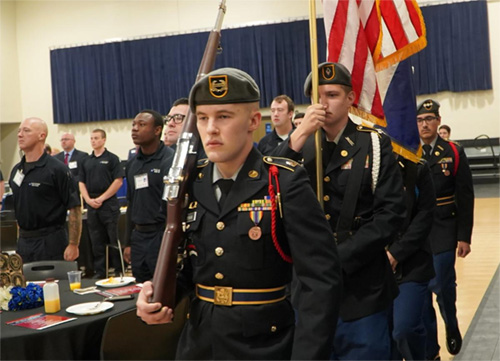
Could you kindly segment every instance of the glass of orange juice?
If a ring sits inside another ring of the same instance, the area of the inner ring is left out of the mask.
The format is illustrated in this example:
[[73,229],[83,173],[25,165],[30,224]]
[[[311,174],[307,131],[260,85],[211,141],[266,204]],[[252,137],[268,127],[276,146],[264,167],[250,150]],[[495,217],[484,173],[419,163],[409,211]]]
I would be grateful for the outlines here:
[[71,292],[72,291],[76,289],[80,289],[81,287],[81,277],[82,271],[69,271],[68,273],[67,271],[69,282]]

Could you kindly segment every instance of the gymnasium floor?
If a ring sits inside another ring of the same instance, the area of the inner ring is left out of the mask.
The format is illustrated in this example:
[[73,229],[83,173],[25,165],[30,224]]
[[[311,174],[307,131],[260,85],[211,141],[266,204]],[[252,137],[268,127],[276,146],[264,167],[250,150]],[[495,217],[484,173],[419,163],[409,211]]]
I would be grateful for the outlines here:
[[464,340],[462,350],[455,358],[447,352],[445,338],[444,325],[440,316],[438,316],[438,326],[441,360],[500,360],[500,296],[499,289],[500,239],[500,190],[498,184],[486,184],[484,185],[475,185],[475,216],[471,252],[465,259],[458,258],[456,263],[457,277],[457,305],[459,324]]

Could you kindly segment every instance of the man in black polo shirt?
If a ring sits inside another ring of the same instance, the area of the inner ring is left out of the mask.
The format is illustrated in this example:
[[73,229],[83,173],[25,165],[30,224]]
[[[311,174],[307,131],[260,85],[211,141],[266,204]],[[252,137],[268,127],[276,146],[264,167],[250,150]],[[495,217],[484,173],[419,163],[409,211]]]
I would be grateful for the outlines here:
[[138,282],[143,282],[152,278],[156,265],[157,257],[161,242],[166,220],[166,203],[162,198],[164,186],[163,177],[168,174],[175,153],[160,140],[163,128],[163,116],[154,110],[143,110],[135,118],[132,123],[132,139],[135,145],[140,146],[135,157],[129,160],[126,167],[127,191],[128,206],[127,211],[127,229],[126,246],[124,250],[124,257],[127,261],[132,263],[132,271]]
[[[122,185],[124,173],[119,157],[105,149],[106,133],[101,129],[94,129],[91,134],[91,144],[93,151],[89,158],[84,161],[80,170],[79,186],[81,194],[87,205],[87,221],[94,259],[95,278],[104,278],[106,274],[105,270],[106,258],[106,244],[117,245],[117,226],[120,213],[119,204],[116,194]],[[115,269],[121,269],[118,249],[112,248],[110,250],[112,264]]]
[[[20,228],[17,251],[25,262],[29,262],[41,260],[63,260],[72,261],[79,257],[78,245],[81,233],[81,217],[80,200],[73,177],[66,166],[46,153],[44,149],[45,140],[48,134],[47,125],[41,118],[27,118],[21,123],[18,133],[19,148],[25,153],[21,162],[15,165],[11,172],[9,183],[13,192],[16,217]],[[69,209],[69,239],[65,226],[67,211]]]
[[293,125],[292,120],[295,106],[292,99],[286,95],[279,95],[273,99],[270,107],[271,113],[271,118],[274,128],[272,132],[264,136],[259,142],[257,148],[263,155],[271,155],[275,148],[279,146],[282,142],[286,140],[293,129]]

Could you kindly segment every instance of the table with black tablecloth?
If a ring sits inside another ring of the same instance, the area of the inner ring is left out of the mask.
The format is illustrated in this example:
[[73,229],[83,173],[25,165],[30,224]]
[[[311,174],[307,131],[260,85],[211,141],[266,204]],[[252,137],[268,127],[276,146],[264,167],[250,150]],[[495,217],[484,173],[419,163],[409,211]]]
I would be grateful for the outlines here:
[[[6,322],[44,312],[44,307],[20,311],[4,311],[0,314],[1,326],[1,360],[26,360],[30,359],[43,360],[53,360],[57,359],[72,360],[99,359],[101,340],[107,319],[112,316],[135,307],[137,293],[132,300],[118,301],[114,302],[114,307],[100,314],[85,316],[72,315],[64,310],[68,307],[76,304],[97,301],[101,301],[103,297],[95,293],[83,295],[78,295],[69,290],[69,281],[60,279],[59,284],[61,303],[61,310],[54,315],[76,317],[76,320],[68,322],[41,330],[35,330],[6,324]],[[93,286],[95,280],[82,279],[82,287]]]

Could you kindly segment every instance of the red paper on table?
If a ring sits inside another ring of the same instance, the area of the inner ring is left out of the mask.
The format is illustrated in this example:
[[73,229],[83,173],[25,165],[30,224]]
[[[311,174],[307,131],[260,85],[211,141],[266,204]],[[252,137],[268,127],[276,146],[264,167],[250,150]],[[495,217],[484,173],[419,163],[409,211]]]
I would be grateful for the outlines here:
[[107,297],[121,296],[133,294],[138,293],[142,290],[142,285],[128,285],[130,286],[126,286],[118,288],[109,289],[97,292],[97,294]]
[[30,316],[7,322],[5,324],[23,327],[38,330],[42,330],[46,328],[71,321],[76,320],[76,318],[72,318],[64,316],[50,315],[41,313]]

